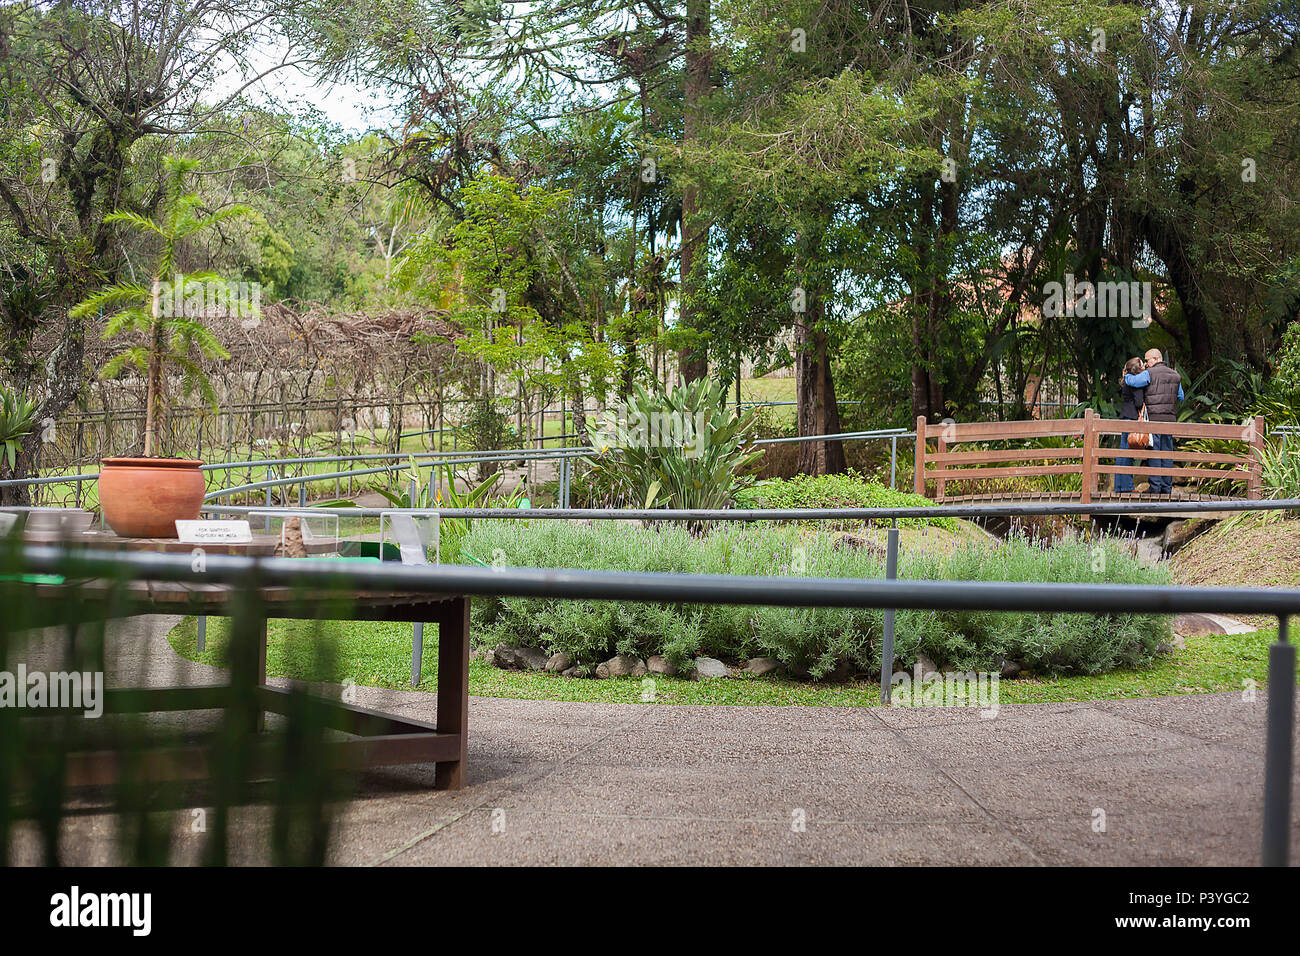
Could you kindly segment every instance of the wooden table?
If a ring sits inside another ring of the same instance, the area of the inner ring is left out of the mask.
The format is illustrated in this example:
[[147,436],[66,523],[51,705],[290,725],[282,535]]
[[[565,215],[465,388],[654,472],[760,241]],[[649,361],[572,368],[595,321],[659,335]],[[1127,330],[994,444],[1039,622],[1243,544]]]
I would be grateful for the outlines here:
[[[253,613],[258,634],[256,677],[259,711],[255,731],[265,730],[265,713],[286,713],[290,691],[266,685],[267,620],[271,618],[310,620],[332,619],[439,624],[436,723],[432,724],[362,708],[348,703],[320,700],[328,727],[357,737],[327,744],[338,766],[356,769],[390,765],[434,763],[436,789],[460,789],[464,785],[467,733],[470,600],[466,595],[363,591],[340,593],[281,587],[239,588],[230,585],[158,581],[92,579],[32,585],[33,596],[43,624],[64,624],[69,601],[76,603],[76,621],[156,614],[238,617]],[[231,698],[233,685],[106,690],[105,713],[181,711],[220,708]],[[199,779],[208,776],[203,746],[192,746],[161,752],[150,768],[162,779]],[[100,785],[115,781],[118,762],[112,750],[76,754],[69,764],[69,784]],[[190,552],[195,547],[167,539],[117,539],[119,548]],[[203,545],[204,553],[267,553],[256,535],[253,545]],[[114,536],[86,534],[64,542],[82,546],[85,538],[100,538],[94,547],[109,547]],[[233,600],[246,593],[252,600]],[[37,544],[37,533],[28,538]]]

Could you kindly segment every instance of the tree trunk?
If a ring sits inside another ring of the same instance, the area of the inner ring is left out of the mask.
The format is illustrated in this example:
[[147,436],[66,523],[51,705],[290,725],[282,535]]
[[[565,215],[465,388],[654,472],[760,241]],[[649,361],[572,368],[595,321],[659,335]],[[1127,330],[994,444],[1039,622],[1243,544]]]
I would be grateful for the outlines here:
[[151,312],[153,320],[150,345],[150,354],[147,372],[146,414],[143,455],[151,458],[158,445],[159,421],[161,410],[163,329],[159,314],[160,279],[155,278],[152,285],[151,302]]
[[[820,325],[822,306],[819,298],[814,302],[810,302],[808,311],[799,315],[795,324],[797,411],[797,432],[800,436],[839,433],[840,425],[826,336]],[[845,472],[847,466],[841,441],[800,442],[796,469],[801,473],[820,475]]]
[[[686,64],[683,138],[686,144],[697,138],[701,120],[702,101],[709,92],[712,57],[708,44],[710,33],[710,0],[687,0],[686,21]],[[691,301],[700,290],[696,274],[697,261],[702,261],[702,256],[696,256],[706,244],[708,227],[700,214],[698,190],[691,185],[683,189],[682,203],[679,312],[679,320],[684,329],[698,328],[696,311]],[[682,381],[688,383],[705,377],[708,371],[707,354],[702,348],[687,348],[679,351],[679,369]]]

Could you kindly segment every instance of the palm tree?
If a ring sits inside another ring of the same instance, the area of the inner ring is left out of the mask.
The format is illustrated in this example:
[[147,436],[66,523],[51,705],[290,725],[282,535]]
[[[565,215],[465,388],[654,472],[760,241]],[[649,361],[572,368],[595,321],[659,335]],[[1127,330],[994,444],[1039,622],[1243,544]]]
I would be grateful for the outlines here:
[[164,161],[166,180],[163,210],[156,221],[134,212],[116,211],[106,216],[106,223],[122,223],[142,233],[154,234],[162,240],[160,252],[149,287],[133,280],[115,283],[86,298],[69,311],[73,318],[85,318],[97,312],[110,315],[102,336],[107,340],[130,335],[136,340],[113,355],[101,370],[100,378],[116,377],[128,364],[138,368],[147,378],[144,457],[152,457],[160,433],[167,365],[180,368],[187,393],[197,387],[208,404],[216,406],[216,393],[200,365],[201,358],[230,358],[215,335],[202,323],[203,315],[160,307],[163,277],[174,276],[174,301],[190,302],[186,286],[197,286],[201,296],[204,284],[221,282],[220,276],[210,271],[181,275],[177,273],[178,253],[184,241],[227,219],[256,214],[248,205],[234,205],[207,216],[198,216],[199,195],[185,192],[187,176],[198,166],[195,160],[167,156]]

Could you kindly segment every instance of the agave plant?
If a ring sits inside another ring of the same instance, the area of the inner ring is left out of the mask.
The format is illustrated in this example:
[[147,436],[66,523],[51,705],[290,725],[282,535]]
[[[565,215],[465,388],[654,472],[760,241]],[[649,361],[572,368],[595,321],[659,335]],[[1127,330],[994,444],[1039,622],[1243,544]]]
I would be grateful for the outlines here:
[[30,434],[35,428],[37,405],[20,392],[13,391],[0,384],[0,454],[10,470],[14,469],[21,440]]
[[638,386],[626,404],[608,409],[598,418],[588,422],[589,436],[599,455],[586,459],[596,480],[603,481],[612,493],[647,508],[714,509],[728,506],[741,482],[740,472],[763,454],[751,447],[758,420],[757,409],[742,415],[728,407],[723,385],[701,380],[653,395]]

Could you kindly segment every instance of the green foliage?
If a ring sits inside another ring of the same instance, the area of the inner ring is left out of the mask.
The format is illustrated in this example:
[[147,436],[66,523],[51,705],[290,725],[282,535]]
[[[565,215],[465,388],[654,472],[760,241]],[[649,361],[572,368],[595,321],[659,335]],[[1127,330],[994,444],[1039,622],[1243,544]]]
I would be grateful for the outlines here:
[[1272,380],[1272,393],[1287,410],[1285,420],[1292,423],[1300,421],[1300,321],[1294,321],[1288,325],[1277,350],[1273,357],[1274,373]]
[[637,386],[625,406],[612,407],[587,423],[592,445],[600,455],[587,459],[596,480],[604,480],[612,496],[627,498],[640,507],[665,507],[683,509],[716,509],[728,506],[741,482],[740,472],[762,456],[750,447],[757,420],[756,412],[738,414],[728,406],[722,385],[705,379],[653,394]]
[[[466,419],[457,429],[459,442],[463,447],[479,451],[490,451],[504,449],[513,434],[509,417],[490,396],[484,395],[472,400],[469,405],[469,413]],[[480,468],[485,470],[495,467],[493,463],[481,463]]]
[[[1300,450],[1295,447],[1300,438],[1292,435],[1287,441],[1270,442],[1265,444],[1262,453],[1262,483],[1268,497],[1282,499],[1300,499]],[[1266,514],[1282,518],[1282,512],[1266,512]]]
[[[739,490],[736,495],[736,507],[749,509],[834,508],[895,508],[932,507],[934,502],[920,495],[890,489],[850,469],[847,473],[821,476],[798,475],[791,479],[770,479]],[[957,521],[951,518],[904,518],[897,520],[900,527],[931,526],[956,531]]]
[[14,469],[21,440],[33,432],[36,422],[37,404],[22,393],[11,389],[0,383],[0,463],[6,462],[10,470]]
[[[179,271],[184,244],[225,221],[253,214],[248,206],[233,205],[207,215],[199,215],[199,195],[185,192],[187,178],[197,165],[195,160],[169,157],[164,161],[167,172],[163,210],[157,222],[133,212],[119,211],[106,215],[105,223],[125,225],[142,234],[162,240],[152,274],[152,287],[132,280],[114,283],[84,299],[68,311],[71,318],[84,319],[98,313],[108,316],[103,335],[108,340],[127,335],[135,340],[112,355],[101,370],[101,378],[113,378],[130,365],[148,376],[150,414],[166,397],[163,378],[169,365],[179,368],[187,394],[196,387],[211,406],[216,404],[215,390],[194,354],[202,358],[229,358],[229,354],[202,321],[206,311],[206,285],[223,282],[216,273],[205,271],[183,275]],[[160,306],[160,284],[165,281],[173,282],[173,300],[186,303],[182,314]],[[150,456],[156,433],[155,419],[146,423],[145,454]]]
[[[766,654],[820,678],[844,661],[866,672],[879,673],[883,612],[877,609],[704,606],[506,597],[474,601],[474,633],[479,642],[531,645],[568,653],[588,668],[615,653],[662,654],[682,666],[699,653],[731,660]],[[499,549],[510,565],[610,570],[770,576],[803,572],[814,578],[878,578],[883,576],[883,556],[878,550],[837,547],[833,537],[786,526],[727,524],[702,537],[678,528],[633,529],[603,522],[589,528],[554,522],[479,522],[463,542],[466,555],[489,555]],[[1042,674],[1092,674],[1151,661],[1157,645],[1169,637],[1168,619],[1154,616],[902,611],[897,612],[897,654],[906,668],[923,652],[942,666],[966,670],[1000,671],[1002,659],[1013,659]],[[993,545],[966,545],[949,556],[907,548],[900,556],[900,578],[917,579],[1065,582],[1165,583],[1164,570],[1142,568],[1125,545],[1113,539],[1070,539],[1053,546],[1019,537]]]

